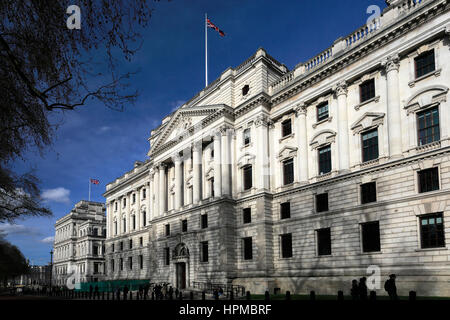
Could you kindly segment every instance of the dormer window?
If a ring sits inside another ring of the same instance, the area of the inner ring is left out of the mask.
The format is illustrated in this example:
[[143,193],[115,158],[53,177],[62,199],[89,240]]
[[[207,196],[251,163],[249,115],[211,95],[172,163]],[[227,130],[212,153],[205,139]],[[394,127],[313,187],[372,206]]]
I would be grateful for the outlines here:
[[285,137],[291,134],[292,132],[292,128],[291,119],[286,119],[288,120],[283,121],[281,125],[282,129],[282,137]]
[[249,85],[245,85],[242,89],[242,95],[245,96],[248,94],[250,87],[249,89]]

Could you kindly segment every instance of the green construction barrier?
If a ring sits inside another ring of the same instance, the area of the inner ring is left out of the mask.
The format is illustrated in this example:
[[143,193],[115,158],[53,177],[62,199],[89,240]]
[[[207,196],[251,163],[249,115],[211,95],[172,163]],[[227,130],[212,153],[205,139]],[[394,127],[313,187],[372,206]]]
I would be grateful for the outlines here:
[[94,292],[96,285],[99,292],[115,292],[118,287],[122,291],[126,285],[130,291],[134,291],[139,289],[139,286],[144,286],[150,283],[150,279],[145,279],[143,280],[112,280],[108,281],[90,282],[75,283],[75,291],[86,292],[90,292],[90,287],[91,285]]

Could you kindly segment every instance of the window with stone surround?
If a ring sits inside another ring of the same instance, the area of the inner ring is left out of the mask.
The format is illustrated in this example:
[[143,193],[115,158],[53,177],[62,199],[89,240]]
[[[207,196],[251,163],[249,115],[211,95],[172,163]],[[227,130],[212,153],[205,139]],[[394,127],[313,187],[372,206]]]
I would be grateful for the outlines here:
[[331,255],[331,229],[329,228],[323,228],[325,229],[320,229],[316,231],[317,237],[317,252],[319,256],[327,255]]
[[329,145],[318,149],[319,165],[319,174],[322,175],[331,172],[332,165],[331,160],[331,146]]
[[165,234],[166,236],[170,236],[170,224],[166,224],[165,227]]
[[251,208],[244,208],[243,211],[243,224],[246,224],[251,223]]
[[291,134],[292,132],[292,123],[291,119],[284,120],[281,124],[282,137],[285,137]]
[[121,258],[120,257],[119,262],[120,271],[123,271],[123,258]]
[[139,245],[142,246],[143,246],[143,237],[139,237]]
[[287,219],[291,217],[291,209],[290,202],[285,202],[280,204],[280,219]]
[[371,99],[375,97],[375,79],[372,78],[364,82],[359,86],[360,92],[360,103],[362,103]]
[[360,188],[361,196],[361,204],[372,203],[370,202],[375,202],[377,201],[376,190],[376,183],[374,182],[371,182],[367,183],[361,184]]
[[283,184],[286,185],[292,184],[294,181],[294,165],[292,157],[291,159],[285,160],[283,162]]
[[137,229],[136,228],[136,216],[134,215],[132,215],[132,222],[133,230]]
[[125,209],[126,205],[126,198],[123,198],[123,206]]
[[110,263],[111,269],[112,272],[116,271],[114,270],[115,268],[115,262],[113,258]]
[[378,220],[373,222],[361,223],[362,248],[363,252],[379,252],[380,250],[380,235],[379,224]]
[[215,195],[214,190],[214,178],[211,178],[210,181],[210,193],[212,198],[214,198]]
[[121,241],[120,244],[120,251],[123,251],[124,246],[123,245],[123,241]]
[[439,190],[439,176],[438,169],[439,168],[436,167],[432,168],[426,169],[419,171],[418,172],[418,179],[419,193],[430,192],[430,191]]
[[143,188],[142,191],[142,199],[146,199],[146,188]]
[[208,228],[208,215],[206,214],[202,214],[201,217],[201,228],[204,229]]
[[435,213],[422,216],[419,218],[420,224],[421,248],[425,249],[432,248],[445,247],[445,237],[443,216],[442,213]]
[[182,220],[181,224],[181,228],[182,232],[187,232],[188,230],[188,223],[187,219],[183,219],[185,220]]
[[114,232],[116,236],[118,232],[118,228],[117,221],[114,221]]
[[123,233],[127,232],[126,231],[126,218],[123,218]]
[[253,237],[247,237],[242,239],[243,247],[243,256],[244,260],[252,260],[253,258],[252,238]]
[[170,265],[170,249],[171,248],[167,247],[164,249],[164,253],[165,265]]
[[144,265],[143,255],[139,255],[139,265],[141,270],[143,269]]
[[134,204],[136,201],[136,195],[134,192],[132,195],[132,203]]
[[283,234],[280,236],[281,246],[281,257],[284,258],[291,258],[292,256],[292,234],[290,233],[288,234]]
[[142,213],[143,224],[144,228],[146,225],[146,221],[147,223],[146,218],[146,212],[145,209]]
[[376,128],[369,131],[364,132],[361,134],[362,146],[362,156],[363,162],[365,162],[373,160],[378,159],[379,155],[378,142],[378,129]]
[[246,146],[250,144],[251,142],[251,130],[250,128],[246,128],[243,132],[243,145]]
[[425,52],[414,58],[415,70],[415,78],[419,78],[425,75],[434,71],[435,71],[435,55],[434,50],[430,50],[426,52]]
[[252,188],[252,166],[250,165],[243,167],[243,188],[244,190],[248,190]]
[[132,257],[129,257],[128,260],[129,270],[132,270],[133,266],[133,262]]
[[133,247],[133,241],[131,238],[129,241],[129,249],[132,249]]
[[209,258],[208,243],[208,241],[204,241],[200,243],[201,245],[201,262],[208,262]]
[[114,204],[115,204],[115,211],[117,211],[118,207],[118,203],[116,200]]
[[115,246],[114,242],[111,246],[111,252],[114,252],[115,250]]
[[419,146],[428,144],[440,140],[439,114],[439,110],[437,106],[424,111],[417,113],[417,117],[418,139]]
[[316,212],[325,212],[329,210],[328,201],[328,193],[321,193],[323,194],[318,194],[315,196],[316,208]]
[[317,122],[319,122],[323,120],[328,119],[329,115],[329,106],[328,102],[323,102],[316,106],[317,114]]

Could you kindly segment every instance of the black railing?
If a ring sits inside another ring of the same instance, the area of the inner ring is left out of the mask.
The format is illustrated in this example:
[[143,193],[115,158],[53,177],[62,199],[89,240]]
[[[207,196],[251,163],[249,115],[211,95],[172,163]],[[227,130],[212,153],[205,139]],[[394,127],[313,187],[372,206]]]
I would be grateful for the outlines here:
[[236,285],[220,283],[204,282],[194,281],[192,287],[197,290],[206,292],[207,293],[212,294],[216,291],[219,292],[221,291],[228,297],[232,291],[234,293],[232,294],[236,297],[245,295],[245,287],[240,285]]

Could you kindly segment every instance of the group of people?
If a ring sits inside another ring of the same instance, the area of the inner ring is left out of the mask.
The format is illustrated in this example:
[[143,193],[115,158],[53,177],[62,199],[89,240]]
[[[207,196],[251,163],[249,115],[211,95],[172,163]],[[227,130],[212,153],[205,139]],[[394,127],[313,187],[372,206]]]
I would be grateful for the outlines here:
[[[351,296],[353,300],[368,300],[368,290],[366,282],[367,281],[366,277],[361,277],[358,284],[358,282],[356,279],[352,280]],[[388,294],[391,300],[398,300],[397,292],[396,283],[395,284],[396,274],[391,274],[384,284],[384,289]]]

